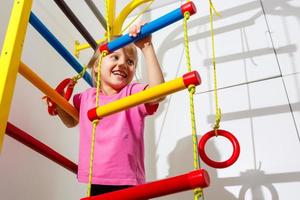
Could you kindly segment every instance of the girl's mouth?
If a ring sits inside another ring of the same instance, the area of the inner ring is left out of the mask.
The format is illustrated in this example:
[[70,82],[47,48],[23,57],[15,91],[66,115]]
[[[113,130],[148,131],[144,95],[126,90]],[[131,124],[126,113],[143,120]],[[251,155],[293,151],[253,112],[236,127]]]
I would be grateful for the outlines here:
[[127,78],[127,74],[123,71],[119,70],[113,70],[112,73],[113,75],[120,76],[124,78]]

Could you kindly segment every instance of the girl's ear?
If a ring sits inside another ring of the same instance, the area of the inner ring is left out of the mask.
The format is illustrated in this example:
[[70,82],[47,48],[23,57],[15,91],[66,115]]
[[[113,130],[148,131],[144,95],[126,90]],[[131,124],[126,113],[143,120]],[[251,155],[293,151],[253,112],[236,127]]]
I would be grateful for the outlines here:
[[98,73],[98,71],[99,59],[98,59],[94,62],[93,67],[93,71],[96,73]]

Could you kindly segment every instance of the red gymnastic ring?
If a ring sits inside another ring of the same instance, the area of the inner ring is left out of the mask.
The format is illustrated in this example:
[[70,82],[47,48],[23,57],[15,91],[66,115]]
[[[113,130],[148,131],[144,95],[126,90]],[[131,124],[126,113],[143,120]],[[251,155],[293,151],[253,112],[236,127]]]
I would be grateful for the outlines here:
[[230,166],[235,163],[239,156],[240,152],[240,146],[238,141],[234,136],[234,135],[227,131],[218,129],[220,130],[217,130],[217,134],[218,136],[222,136],[226,138],[230,141],[233,146],[233,153],[229,159],[225,161],[221,162],[217,162],[210,159],[207,155],[205,151],[205,146],[207,141],[212,137],[216,136],[216,134],[215,130],[213,130],[207,133],[200,139],[198,147],[199,153],[202,160],[208,165],[215,168],[225,168]]
[[[69,78],[68,78],[64,80],[54,89],[60,94],[61,94],[68,102],[73,92],[74,87],[76,83],[73,79]],[[45,98],[48,105],[48,113],[53,116],[56,115],[57,115],[56,106],[57,106],[55,102],[48,97],[46,96],[43,98]]]

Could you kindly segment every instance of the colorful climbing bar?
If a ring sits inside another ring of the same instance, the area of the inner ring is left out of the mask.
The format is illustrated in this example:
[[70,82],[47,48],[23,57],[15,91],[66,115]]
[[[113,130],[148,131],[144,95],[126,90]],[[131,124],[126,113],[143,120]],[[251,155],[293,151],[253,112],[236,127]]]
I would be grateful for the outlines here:
[[74,173],[77,174],[77,169],[78,169],[77,165],[68,159],[58,153],[43,143],[39,141],[27,133],[12,124],[8,122],[7,125],[6,130],[6,134],[20,142],[30,148],[46,157],[65,168]]
[[66,112],[76,120],[78,121],[79,119],[78,111],[64,98],[53,89],[45,82],[44,82],[42,78],[41,78],[35,73],[26,65],[22,62],[20,62],[19,71],[20,74],[29,81],[36,87],[41,91],[47,96],[51,99],[58,105]]
[[133,37],[129,36],[129,34],[124,35],[108,43],[101,45],[99,48],[100,51],[106,51],[109,53],[114,51],[125,46],[130,43],[137,41],[167,26],[184,18],[184,13],[189,11],[190,15],[192,15],[196,13],[196,8],[193,2],[189,2],[185,4],[184,4],[179,8],[157,19],[142,26],[140,32],[137,37]]
[[185,89],[190,85],[194,85],[196,86],[200,84],[201,80],[199,75],[197,71],[193,71],[186,74],[181,77],[176,79],[159,85],[145,90],[135,94],[123,98],[105,105],[94,108],[88,111],[88,116],[91,121],[102,118],[103,117],[137,105],[148,102],[154,99],[161,98],[175,92]]
[[198,169],[200,170],[193,171],[187,174],[177,176],[157,181],[140,185],[133,187],[117,191],[95,196],[83,198],[80,200],[146,200],[152,198],[163,196],[192,189],[197,188],[203,188],[208,187],[210,183],[210,179],[208,173],[203,169]]
[[14,1],[12,12],[3,45],[2,52],[0,58],[0,151],[1,151],[7,122],[13,94],[19,65],[21,54],[26,32],[29,17],[32,4],[32,0],[21,0],[17,1]]
[[87,30],[76,16],[70,8],[66,3],[64,0],[54,0],[54,1],[57,5],[63,12],[66,16],[76,28],[86,40],[94,50],[96,50],[98,45],[97,44],[96,42]]
[[[149,2],[151,2],[154,0],[137,0],[131,1],[121,10],[116,18],[115,19],[114,13],[115,15],[115,0],[110,0],[108,1],[109,13],[109,24],[111,28],[111,35],[118,35],[122,34],[122,29],[124,22],[132,11],[142,4]],[[94,13],[106,31],[107,25],[105,19],[97,9],[95,5],[92,0],[85,0],[85,1],[90,8]],[[78,57],[81,50],[83,50],[88,48],[91,46],[87,43],[81,44],[79,42],[75,42],[74,53],[74,55]],[[103,42],[105,39],[105,37],[101,39],[96,41],[98,44]]]
[[[29,20],[30,23],[42,36],[66,61],[70,64],[77,73],[80,73],[83,69],[83,67],[81,65],[74,56],[70,53],[68,51],[59,41],[47,28],[38,18],[33,12],[31,12]],[[92,79],[90,75],[86,72],[83,77],[90,86],[93,86]]]

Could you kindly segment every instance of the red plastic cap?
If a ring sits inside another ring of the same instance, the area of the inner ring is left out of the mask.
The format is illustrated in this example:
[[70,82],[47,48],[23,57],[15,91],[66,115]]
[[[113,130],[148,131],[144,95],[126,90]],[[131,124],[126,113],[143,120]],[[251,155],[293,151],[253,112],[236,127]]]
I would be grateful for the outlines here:
[[187,73],[183,75],[183,81],[185,86],[188,87],[190,85],[194,85],[196,86],[200,84],[201,83],[201,79],[199,73],[197,71],[194,71]]
[[191,188],[195,188],[199,187],[204,188],[208,187],[210,184],[210,179],[209,175],[207,171],[203,169],[198,169],[200,170],[193,171],[188,174],[189,183],[191,187]]
[[90,121],[94,121],[92,120],[98,119],[97,112],[96,113],[97,107],[94,108],[89,110],[87,114],[88,114],[88,117]]
[[106,43],[102,44],[99,48],[99,50],[100,52],[107,51],[107,53],[110,53],[108,46],[108,43]]
[[181,7],[181,11],[184,16],[185,11],[186,12],[189,12],[191,16],[192,15],[195,14],[197,11],[196,7],[193,2],[192,3],[191,1],[187,3],[182,5]]

